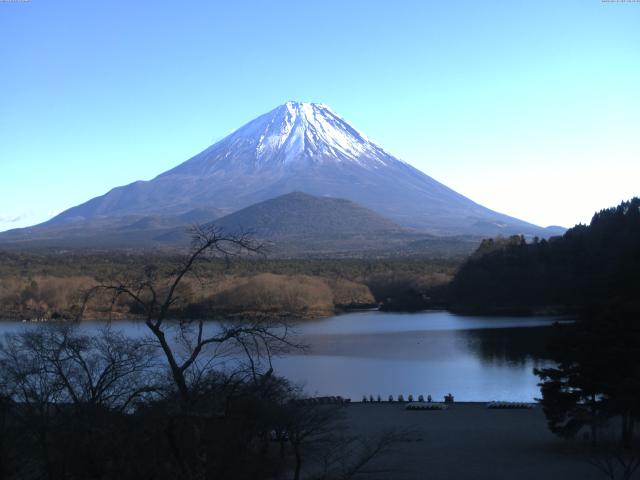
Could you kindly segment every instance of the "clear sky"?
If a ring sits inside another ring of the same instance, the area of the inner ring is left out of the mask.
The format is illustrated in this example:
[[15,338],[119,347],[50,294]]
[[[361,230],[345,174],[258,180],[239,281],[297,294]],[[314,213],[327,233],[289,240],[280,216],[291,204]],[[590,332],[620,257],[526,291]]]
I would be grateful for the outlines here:
[[485,206],[542,225],[588,222],[593,212],[640,193],[640,3],[593,0],[347,1],[91,1],[0,1],[0,230],[33,224],[122,184],[150,178],[182,162],[246,122],[288,100],[324,102],[390,152]]

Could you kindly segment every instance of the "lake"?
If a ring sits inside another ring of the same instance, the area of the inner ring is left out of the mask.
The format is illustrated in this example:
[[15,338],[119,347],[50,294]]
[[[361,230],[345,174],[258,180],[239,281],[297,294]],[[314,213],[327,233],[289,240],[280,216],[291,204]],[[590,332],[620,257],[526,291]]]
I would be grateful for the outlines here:
[[533,368],[549,365],[549,361],[544,359],[546,342],[550,334],[550,325],[557,320],[547,317],[475,317],[454,315],[448,312],[431,312],[407,314],[372,312],[353,313],[306,323],[299,327],[300,335],[310,347],[308,355],[292,355],[275,360],[274,368],[287,378],[304,383],[307,392],[322,395],[343,395],[359,401],[363,395],[380,395],[385,400],[390,395],[429,395],[440,400],[450,391],[457,400],[470,401],[504,400],[515,401],[530,401],[539,396],[538,379],[532,372]]
[[[457,401],[531,401],[540,395],[532,368],[551,364],[545,357],[545,346],[550,334],[550,325],[558,319],[547,317],[476,317],[456,315],[442,311],[405,314],[365,311],[300,323],[296,328],[297,339],[308,346],[307,352],[297,352],[274,359],[275,372],[301,384],[308,394],[345,396],[360,401],[363,395],[379,395],[386,400],[388,396],[429,395],[440,401],[446,393],[452,393]],[[117,321],[112,325],[133,336],[147,334],[143,322]],[[0,322],[0,333],[33,327],[30,323]],[[102,326],[102,322],[86,322],[81,328],[90,330]]]

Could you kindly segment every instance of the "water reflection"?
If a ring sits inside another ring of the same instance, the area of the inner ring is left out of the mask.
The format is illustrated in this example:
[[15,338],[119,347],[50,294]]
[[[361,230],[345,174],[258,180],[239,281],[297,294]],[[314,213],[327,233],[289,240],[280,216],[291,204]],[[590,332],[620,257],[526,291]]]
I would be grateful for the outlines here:
[[553,329],[549,327],[532,327],[528,328],[510,328],[469,330],[458,332],[465,336],[467,347],[484,362],[490,364],[505,364],[524,365],[532,362],[537,363],[541,361],[549,360],[548,346],[553,334]]
[[[443,312],[428,312],[412,314],[397,314],[377,312],[360,312],[301,324],[297,327],[299,341],[309,346],[308,353],[296,352],[274,360],[274,366],[277,373],[304,385],[308,394],[339,395],[359,399],[364,395],[409,395],[430,394],[438,400],[451,391],[458,400],[499,400],[530,401],[539,396],[536,377],[532,373],[533,368],[548,364],[545,348],[552,332],[549,327],[556,320],[545,317],[466,317]],[[119,321],[111,325],[131,336],[148,335],[143,322]],[[0,333],[33,327],[29,324],[0,323]],[[104,326],[103,322],[87,322],[80,327],[87,331]],[[216,322],[211,322],[206,328],[216,329]]]
[[368,312],[355,315],[349,315],[303,325],[300,330],[301,338],[309,347],[308,355],[294,353],[277,361],[276,366],[280,373],[292,379],[304,383],[309,393],[328,394],[339,394],[359,399],[364,395],[380,395],[386,399],[388,395],[431,394],[437,399],[452,391],[458,400],[497,400],[530,401],[539,396],[536,377],[532,374],[533,368],[549,364],[546,353],[546,346],[552,331],[550,326],[556,319],[541,317],[516,318],[455,316],[447,312],[432,312],[407,315]]

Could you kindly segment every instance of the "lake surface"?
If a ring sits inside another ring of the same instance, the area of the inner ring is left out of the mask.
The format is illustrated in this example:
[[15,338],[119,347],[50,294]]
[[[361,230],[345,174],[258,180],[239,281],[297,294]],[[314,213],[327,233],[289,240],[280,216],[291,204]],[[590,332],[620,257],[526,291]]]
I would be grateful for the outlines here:
[[454,315],[448,312],[433,312],[406,314],[375,312],[358,312],[306,323],[299,328],[301,336],[310,347],[308,354],[288,356],[274,360],[275,370],[290,379],[304,383],[307,392],[322,395],[343,395],[359,401],[363,395],[380,395],[385,400],[390,395],[429,395],[440,400],[450,391],[457,400],[472,401],[505,400],[516,401],[530,401],[539,396],[538,378],[532,374],[533,368],[549,365],[549,361],[544,359],[546,344],[550,334],[550,325],[557,320],[546,317],[474,317]]
[[[544,358],[545,346],[550,334],[550,325],[558,319],[546,317],[474,317],[455,315],[448,312],[428,312],[402,314],[367,311],[341,315],[325,319],[304,322],[296,326],[296,340],[309,346],[306,352],[295,352],[273,360],[275,372],[301,384],[308,394],[327,395],[340,395],[360,401],[363,395],[380,395],[386,400],[389,395],[430,395],[440,401],[446,393],[452,393],[457,401],[488,401],[492,400],[531,401],[540,395],[532,368],[551,364]],[[142,322],[118,321],[111,324],[131,336],[146,335],[146,328]],[[0,333],[32,328],[33,324],[0,322]],[[89,330],[99,328],[103,322],[86,322],[81,328]]]

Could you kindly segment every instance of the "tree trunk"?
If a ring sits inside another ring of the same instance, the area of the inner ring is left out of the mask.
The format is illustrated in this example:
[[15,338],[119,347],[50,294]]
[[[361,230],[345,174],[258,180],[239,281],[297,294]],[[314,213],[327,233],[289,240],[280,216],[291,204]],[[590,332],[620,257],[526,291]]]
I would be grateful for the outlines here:
[[2,436],[0,439],[0,480],[4,480],[5,476],[5,458],[4,431],[4,427],[3,429]]
[[183,372],[178,365],[176,361],[170,346],[166,340],[164,333],[161,329],[147,324],[152,332],[158,340],[169,364],[172,376],[177,387],[182,401],[186,404],[189,399],[189,392],[186,380]]
[[43,461],[47,474],[47,478],[50,480],[55,480],[55,475],[51,458],[48,445],[47,433],[41,429],[39,432],[39,439],[42,452]]
[[597,443],[597,436],[598,438],[597,432],[598,428],[597,421],[597,407],[595,395],[592,395],[591,402],[591,442],[594,447]]
[[298,444],[294,443],[293,445],[294,449],[295,459],[295,463],[294,480],[299,480],[300,478],[302,460],[301,456],[300,447]]
[[632,448],[631,447],[632,440],[631,436],[632,432],[631,425],[631,415],[627,412],[623,412],[621,416],[622,422],[622,442],[623,448],[628,449]]
[[175,422],[173,417],[169,416],[165,431],[166,436],[169,448],[181,471],[186,477],[188,473],[187,465],[184,462],[182,455],[181,450],[176,441],[175,432]]
[[262,456],[266,456],[268,454],[269,448],[269,434],[267,431],[259,432],[259,436],[261,444],[261,448],[260,452]]

